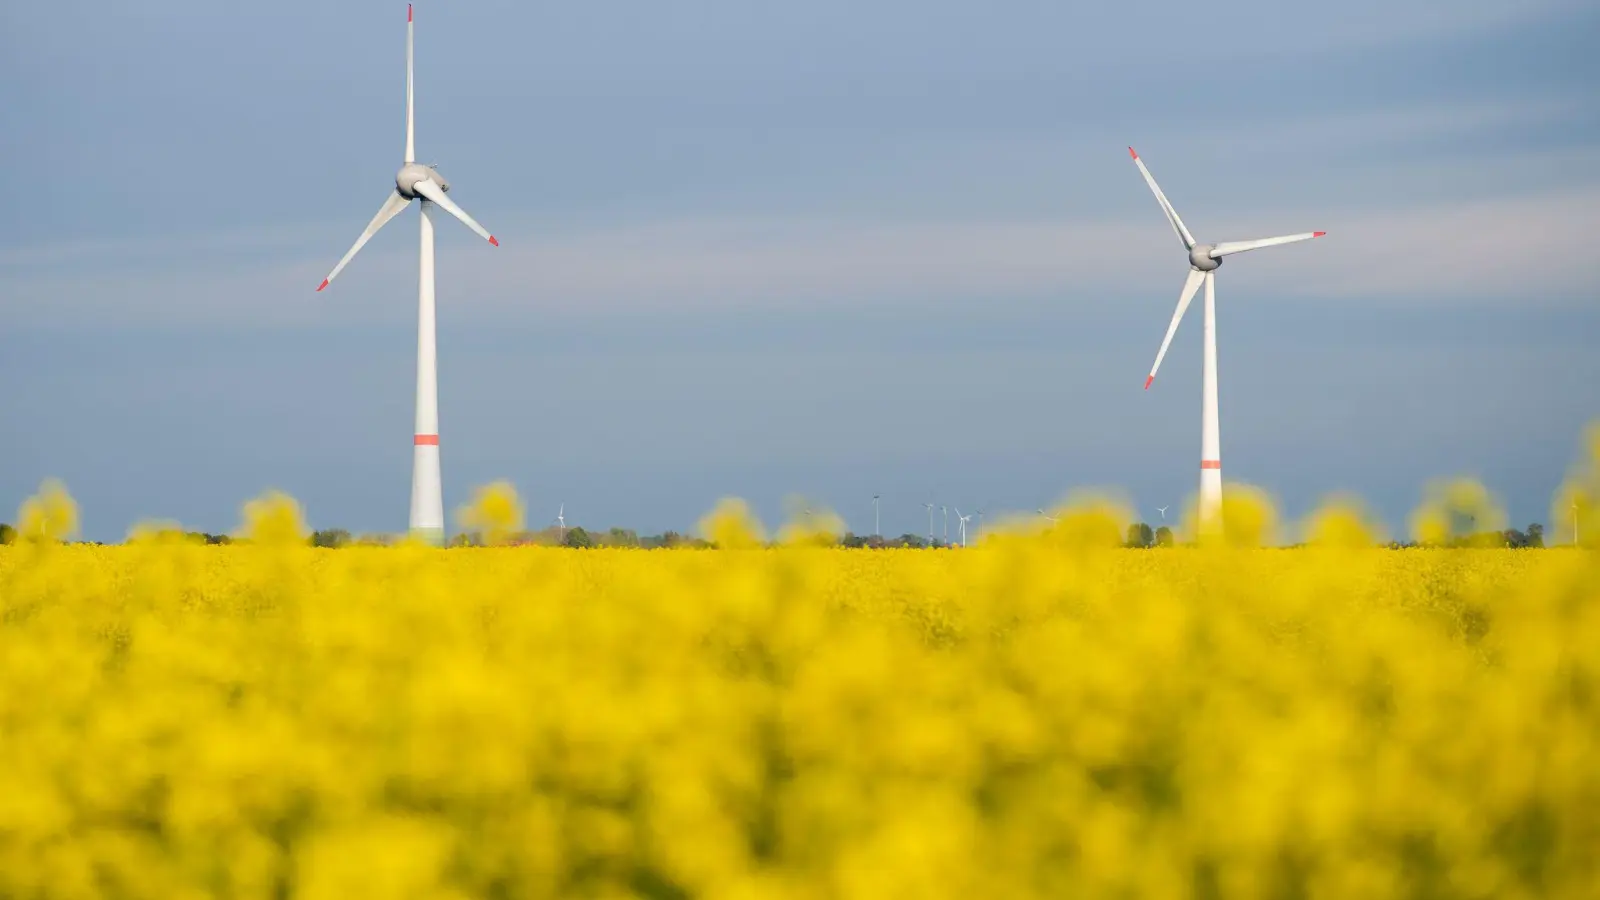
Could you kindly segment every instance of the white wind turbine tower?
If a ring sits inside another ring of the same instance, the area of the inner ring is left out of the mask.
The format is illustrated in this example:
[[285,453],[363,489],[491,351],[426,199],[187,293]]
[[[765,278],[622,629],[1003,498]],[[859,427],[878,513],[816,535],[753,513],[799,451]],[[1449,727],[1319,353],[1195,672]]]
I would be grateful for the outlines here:
[[557,518],[558,526],[558,543],[564,544],[564,534],[565,530],[564,517],[564,502],[559,505]]
[[434,206],[450,214],[496,247],[499,241],[447,196],[450,184],[436,169],[416,162],[415,143],[413,75],[413,16],[408,4],[406,92],[406,141],[404,163],[395,177],[395,187],[358,239],[318,287],[321,292],[336,278],[360,249],[388,222],[416,200],[421,200],[420,233],[419,307],[413,473],[409,526],[412,534],[437,543],[443,539],[444,521],[439,450],[435,325]]
[[1148,391],[1180,321],[1203,281],[1205,288],[1204,324],[1202,450],[1198,525],[1203,534],[1215,534],[1221,530],[1220,516],[1222,493],[1217,377],[1217,352],[1215,322],[1215,273],[1226,256],[1250,250],[1303,241],[1323,236],[1322,231],[1245,241],[1214,243],[1197,243],[1136,152],[1130,147],[1130,155],[1161,206],[1187,253],[1191,270],[1184,285],[1175,311],[1145,384]]
[[962,515],[957,506],[956,510],[960,532],[960,537],[963,548],[967,548],[967,527],[968,521],[972,518],[972,514]]

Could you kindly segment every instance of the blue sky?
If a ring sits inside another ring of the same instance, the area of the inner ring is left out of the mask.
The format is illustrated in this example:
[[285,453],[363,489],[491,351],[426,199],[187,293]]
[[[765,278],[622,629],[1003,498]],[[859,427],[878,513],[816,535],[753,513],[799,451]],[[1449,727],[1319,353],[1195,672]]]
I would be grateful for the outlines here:
[[[564,501],[575,524],[688,529],[721,495],[744,495],[771,522],[788,494],[804,493],[870,530],[872,493],[882,493],[884,531],[925,530],[922,502],[1029,511],[1081,486],[1118,485],[1148,519],[1194,493],[1199,447],[1200,317],[1191,311],[1150,393],[1140,389],[1185,274],[1183,255],[1125,152],[1133,143],[1202,241],[1326,229],[1325,240],[1230,259],[1218,280],[1224,474],[1271,489],[1294,517],[1334,490],[1359,492],[1399,530],[1429,476],[1477,475],[1502,496],[1516,523],[1543,519],[1585,422],[1600,418],[1600,253],[1600,64],[1589,50],[1600,12],[1584,2],[1238,3],[1075,9],[1053,2],[422,3],[417,7],[418,154],[452,179],[453,196],[502,239],[495,251],[450,222],[439,237],[441,424],[447,508],[491,478],[516,482],[537,525]],[[12,509],[47,476],[61,476],[81,502],[88,536],[113,540],[145,516],[229,530],[242,501],[271,486],[296,494],[317,526],[402,530],[408,504],[415,328],[416,213],[391,223],[326,293],[313,290],[389,191],[403,151],[404,3],[57,3],[8,6],[0,23],[0,77],[14,85],[0,129],[8,205],[0,216],[0,429],[10,437],[0,473],[0,512]]]

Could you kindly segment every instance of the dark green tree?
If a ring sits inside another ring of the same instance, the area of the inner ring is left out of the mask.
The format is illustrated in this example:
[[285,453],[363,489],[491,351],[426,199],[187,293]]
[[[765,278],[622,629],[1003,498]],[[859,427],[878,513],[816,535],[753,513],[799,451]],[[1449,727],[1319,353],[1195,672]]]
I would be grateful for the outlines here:
[[313,531],[310,541],[312,546],[322,548],[335,549],[345,547],[351,543],[351,535],[346,529],[325,529]]
[[1149,548],[1156,542],[1155,533],[1147,523],[1140,522],[1131,524],[1128,527],[1126,546],[1130,548]]
[[13,544],[16,539],[16,531],[14,527],[8,524],[0,523],[0,545],[6,545]]
[[1530,548],[1541,549],[1545,547],[1544,534],[1544,526],[1540,523],[1531,523],[1525,531],[1527,540],[1526,546]]
[[592,548],[595,544],[591,535],[582,526],[575,526],[566,530],[563,543],[566,547],[578,549]]
[[675,531],[670,530],[661,534],[651,536],[641,539],[641,546],[653,549],[659,548],[664,549],[679,547],[685,543],[684,536]]
[[1175,545],[1175,536],[1169,527],[1163,525],[1157,528],[1155,532],[1154,539],[1155,545],[1161,547],[1171,547]]
[[599,540],[603,546],[614,547],[640,547],[640,538],[635,530],[613,527]]
[[223,545],[232,543],[232,539],[229,535],[223,534],[216,534],[198,531],[185,532],[185,537],[193,542],[209,545]]

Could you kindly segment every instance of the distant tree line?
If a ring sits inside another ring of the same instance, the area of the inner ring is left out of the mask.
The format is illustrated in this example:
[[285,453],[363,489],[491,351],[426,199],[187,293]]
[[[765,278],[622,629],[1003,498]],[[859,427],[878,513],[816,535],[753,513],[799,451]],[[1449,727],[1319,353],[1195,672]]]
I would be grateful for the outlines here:
[[[577,549],[606,548],[666,549],[671,548],[710,548],[715,546],[706,540],[670,530],[658,534],[641,536],[633,529],[612,527],[602,532],[575,526],[563,529],[554,527],[516,534],[509,543],[513,545],[560,546]],[[1524,529],[1479,532],[1456,537],[1438,547],[1498,547],[1520,549],[1545,548],[1544,525],[1533,522]],[[838,538],[838,546],[854,549],[944,549],[960,545],[909,533],[892,538],[846,533]],[[400,537],[384,534],[353,534],[343,528],[315,530],[307,540],[312,547],[334,549],[352,546],[387,546],[399,543]],[[1174,547],[1177,542],[1173,531],[1165,525],[1154,528],[1141,521],[1128,526],[1124,547],[1142,549]],[[196,544],[225,545],[234,542],[230,535],[188,530],[183,537]],[[482,546],[483,540],[473,533],[455,535],[448,544],[457,547]],[[14,544],[18,538],[15,527],[0,522],[0,545]],[[1392,541],[1384,545],[1396,549],[1424,546],[1413,541]]]
[[1545,548],[1544,527],[1541,523],[1532,523],[1525,529],[1510,528],[1503,530],[1475,532],[1454,537],[1440,544],[1425,544],[1414,541],[1402,541],[1390,542],[1386,546],[1398,549],[1431,546],[1454,548],[1489,548],[1538,549]]

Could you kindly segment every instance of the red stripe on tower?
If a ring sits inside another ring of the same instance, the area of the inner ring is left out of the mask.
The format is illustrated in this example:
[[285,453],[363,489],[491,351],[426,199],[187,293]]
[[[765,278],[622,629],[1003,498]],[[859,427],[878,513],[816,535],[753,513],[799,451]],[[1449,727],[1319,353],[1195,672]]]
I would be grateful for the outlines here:
[[408,23],[413,22],[412,15],[412,5],[408,3]]
[[417,434],[414,438],[414,446],[439,446],[439,436],[436,434]]
[[1201,465],[1201,469],[1212,469],[1221,470],[1221,464],[1220,460],[1202,460]]

